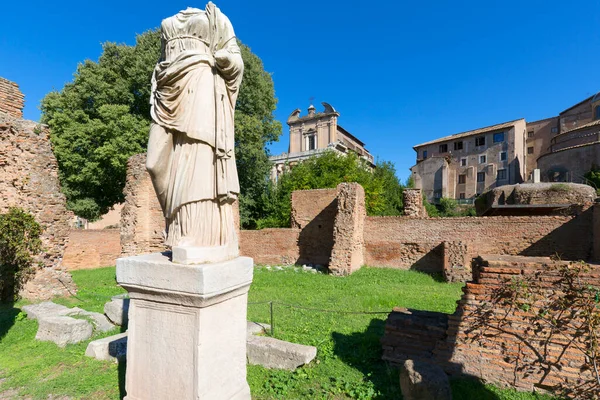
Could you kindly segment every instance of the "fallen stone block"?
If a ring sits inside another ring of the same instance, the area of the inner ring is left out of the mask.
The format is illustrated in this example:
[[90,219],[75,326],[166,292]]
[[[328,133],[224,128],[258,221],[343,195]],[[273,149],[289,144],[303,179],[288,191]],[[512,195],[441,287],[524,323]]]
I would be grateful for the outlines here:
[[56,316],[60,315],[60,313],[68,311],[70,309],[68,307],[51,302],[48,301],[37,304],[23,306],[22,309],[27,315],[28,319],[39,319],[45,317],[49,317]]
[[407,360],[401,365],[400,372],[400,384],[402,395],[404,400],[453,400],[448,377],[441,367],[424,361]]
[[114,296],[111,301],[106,303],[104,307],[104,312],[110,321],[116,325],[122,326],[126,326],[128,321],[129,302],[130,302],[129,298],[125,298],[121,296]]
[[258,365],[268,368],[273,368],[289,370],[294,370],[300,366],[308,363],[313,360],[316,356],[317,351],[316,347],[297,344],[283,341],[269,337],[249,335],[247,339],[247,359],[249,364]]
[[92,335],[93,331],[93,327],[88,321],[64,316],[55,316],[42,318],[38,320],[39,324],[38,331],[36,335],[36,339],[42,341],[52,341],[62,348],[68,344],[74,344],[89,339]]
[[270,331],[271,327],[269,324],[264,323],[260,323],[249,321],[247,321],[247,334],[250,335],[263,334],[269,331]]
[[126,358],[127,344],[127,332],[93,341],[88,344],[85,354],[86,356],[95,358],[99,360],[111,361],[116,360],[123,360]]
[[59,315],[72,316],[80,316],[89,318],[93,324],[95,329],[103,332],[107,332],[115,328],[115,327],[105,315],[95,312],[90,312],[76,307],[63,312]]

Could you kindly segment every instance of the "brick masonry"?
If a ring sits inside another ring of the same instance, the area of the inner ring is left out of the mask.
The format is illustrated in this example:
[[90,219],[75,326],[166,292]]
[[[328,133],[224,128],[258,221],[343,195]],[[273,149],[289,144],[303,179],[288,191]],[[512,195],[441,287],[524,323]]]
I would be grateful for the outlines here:
[[[590,377],[589,371],[585,371],[585,358],[582,352],[559,336],[554,336],[546,348],[539,339],[542,334],[529,329],[518,314],[508,313],[507,305],[497,304],[491,317],[482,325],[478,310],[481,305],[491,300],[494,291],[505,282],[510,282],[515,277],[544,277],[537,282],[550,293],[555,290],[560,278],[550,266],[565,263],[554,261],[548,258],[513,256],[485,256],[476,267],[475,279],[463,288],[464,293],[453,316],[439,313],[395,309],[389,316],[386,323],[385,334],[381,341],[383,348],[383,359],[396,365],[409,358],[429,360],[439,364],[451,375],[473,376],[501,386],[510,386],[530,391],[536,388],[548,388],[558,384],[564,384],[568,387],[577,387],[581,378]],[[546,376],[540,368],[520,369],[523,364],[537,359],[536,352],[556,363]],[[591,271],[583,276],[584,283],[600,287],[600,266],[591,264]],[[483,330],[487,333],[480,338],[475,335]]]
[[18,85],[15,83],[0,77],[0,120],[15,119],[22,119],[23,115],[22,110],[24,106],[24,96],[21,92]]
[[[36,122],[19,119],[5,119],[0,125],[0,212],[5,212],[12,206],[20,207],[32,214],[44,229],[41,237],[44,249],[39,259],[43,268],[24,287],[22,296],[31,299],[49,299],[56,295],[66,295],[76,290],[69,274],[63,270],[62,261],[64,250],[68,240],[70,228],[69,223],[74,215],[66,209],[66,200],[60,189],[58,178],[58,166],[51,148],[48,127],[34,123]],[[4,101],[0,97],[0,104]]]
[[403,197],[404,215],[411,217],[427,217],[427,212],[423,204],[423,200],[422,193],[421,189],[403,189]]
[[126,199],[121,212],[120,233],[121,254],[123,257],[141,254],[164,251],[165,249],[163,232],[165,227],[163,214],[150,178],[145,167],[146,153],[133,155],[129,160],[124,194]]
[[335,217],[333,233],[333,245],[329,265],[329,270],[335,275],[348,275],[359,269],[364,263],[364,240],[363,236],[364,222],[366,216],[365,197],[364,190],[361,185],[354,183],[343,183],[338,185],[337,190],[337,212]]
[[550,256],[557,255],[566,260],[589,260],[592,255],[593,210],[588,206],[578,216],[537,216],[433,218],[387,217],[367,217],[365,223],[365,261],[367,265],[419,270],[427,272],[442,272],[444,259],[443,243],[459,241],[467,243],[473,254],[504,254],[538,256]]
[[296,262],[300,264],[308,263],[324,265],[329,264],[333,245],[333,238],[334,222],[338,207],[337,198],[337,189],[318,189],[310,190],[296,191],[292,193],[292,202],[291,221],[292,227],[302,230],[298,238],[299,258]]
[[63,264],[68,270],[87,269],[116,265],[116,260],[120,255],[121,250],[120,243],[120,233],[119,229],[74,229],[70,231],[69,242],[65,250],[63,260]]

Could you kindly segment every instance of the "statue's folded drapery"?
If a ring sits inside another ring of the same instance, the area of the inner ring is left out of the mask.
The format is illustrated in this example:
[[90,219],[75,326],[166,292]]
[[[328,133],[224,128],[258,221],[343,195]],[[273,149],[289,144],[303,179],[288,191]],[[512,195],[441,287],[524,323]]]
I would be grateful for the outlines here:
[[234,109],[243,73],[243,63],[231,24],[215,5],[209,2],[205,11],[190,8],[162,21],[162,56],[154,71],[152,82],[151,109],[152,123],[148,147],[147,166],[166,219],[167,244],[171,246],[233,246],[237,247],[233,218],[232,203],[240,192],[234,154]]

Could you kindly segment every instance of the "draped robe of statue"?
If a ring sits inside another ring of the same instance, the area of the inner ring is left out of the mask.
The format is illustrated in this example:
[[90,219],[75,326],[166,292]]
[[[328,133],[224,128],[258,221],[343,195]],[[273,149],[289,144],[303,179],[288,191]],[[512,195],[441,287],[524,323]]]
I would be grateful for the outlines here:
[[162,55],[154,71],[152,81],[151,108],[152,121],[148,145],[147,166],[166,220],[166,243],[170,246],[206,247],[225,246],[234,257],[238,255],[238,247],[232,205],[240,192],[234,154],[234,109],[243,73],[243,62],[231,23],[214,4],[209,3],[204,10],[190,8],[162,21]]

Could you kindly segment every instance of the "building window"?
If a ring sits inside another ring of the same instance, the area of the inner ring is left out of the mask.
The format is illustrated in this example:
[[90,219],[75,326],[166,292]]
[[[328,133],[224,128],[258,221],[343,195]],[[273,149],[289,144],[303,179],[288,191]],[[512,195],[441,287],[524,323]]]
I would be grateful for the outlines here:
[[424,150],[423,153],[423,159],[426,159],[428,155],[427,152],[428,154],[427,150]]
[[477,182],[485,182],[485,172],[478,172],[477,175]]
[[551,129],[551,133],[558,133],[558,127],[552,127]]
[[497,179],[500,180],[506,180],[507,178],[507,170],[505,169],[499,169],[497,172]]
[[439,146],[439,153],[446,153],[448,150],[448,145],[446,144],[442,144],[440,145]]
[[462,150],[463,148],[463,142],[461,141],[457,142],[454,142],[454,150]]
[[485,136],[483,136],[475,138],[475,146],[484,146],[485,144]]
[[480,155],[479,158],[479,163],[482,164],[486,163],[487,162],[487,158],[486,155]]
[[534,136],[534,131],[529,131],[527,135],[528,138],[533,138]]
[[462,174],[458,176],[458,184],[465,184],[466,182],[466,174]]
[[600,105],[595,107],[595,119],[600,119]]
[[534,147],[532,146],[530,147],[528,147],[527,150],[527,154],[533,154],[534,152]]
[[493,142],[495,143],[504,142],[504,132],[498,132],[500,133],[495,133],[493,136]]
[[466,197],[465,198],[465,193],[459,193],[459,199],[465,199]]
[[460,159],[460,166],[463,167],[467,166],[467,158],[465,157]]
[[500,161],[507,161],[507,153],[508,152],[504,151],[499,153],[501,154],[499,155]]
[[308,138],[308,150],[312,150],[316,149],[316,135],[309,135]]

